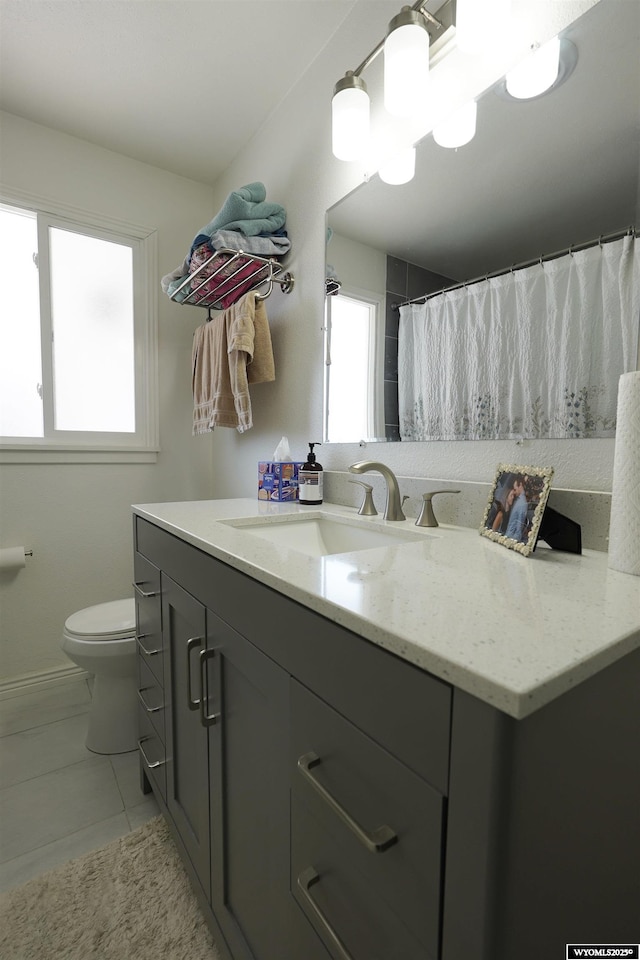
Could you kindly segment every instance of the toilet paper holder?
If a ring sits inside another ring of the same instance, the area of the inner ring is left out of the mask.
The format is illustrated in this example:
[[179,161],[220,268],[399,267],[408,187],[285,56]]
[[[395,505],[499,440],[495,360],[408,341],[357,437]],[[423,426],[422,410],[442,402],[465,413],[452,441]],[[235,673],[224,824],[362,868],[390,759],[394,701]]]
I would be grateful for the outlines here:
[[0,548],[0,572],[14,572],[24,567],[26,563],[26,557],[33,557],[33,550],[27,550],[22,545],[18,546]]

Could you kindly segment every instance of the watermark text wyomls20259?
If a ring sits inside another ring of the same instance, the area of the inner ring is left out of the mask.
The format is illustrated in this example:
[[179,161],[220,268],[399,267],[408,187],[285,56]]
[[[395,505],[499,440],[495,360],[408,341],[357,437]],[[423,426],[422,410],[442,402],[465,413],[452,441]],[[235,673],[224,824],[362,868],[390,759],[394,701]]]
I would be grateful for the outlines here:
[[640,944],[568,944],[566,948],[566,960],[586,960],[586,958],[626,958],[626,960],[640,960]]

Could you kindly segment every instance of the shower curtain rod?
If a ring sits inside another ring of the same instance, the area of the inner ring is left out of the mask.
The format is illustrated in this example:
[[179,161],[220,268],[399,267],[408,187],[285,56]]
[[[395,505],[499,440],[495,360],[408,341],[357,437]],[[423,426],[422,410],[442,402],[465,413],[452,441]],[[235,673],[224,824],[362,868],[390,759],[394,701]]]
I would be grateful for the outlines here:
[[457,283],[449,287],[393,305],[397,310],[401,306],[425,302],[444,293],[451,292],[483,281],[510,273],[569,254],[617,240],[627,235],[637,237],[637,228],[633,225],[624,230],[602,236],[597,239],[563,249],[531,260],[518,263],[504,269],[483,275],[467,281]]

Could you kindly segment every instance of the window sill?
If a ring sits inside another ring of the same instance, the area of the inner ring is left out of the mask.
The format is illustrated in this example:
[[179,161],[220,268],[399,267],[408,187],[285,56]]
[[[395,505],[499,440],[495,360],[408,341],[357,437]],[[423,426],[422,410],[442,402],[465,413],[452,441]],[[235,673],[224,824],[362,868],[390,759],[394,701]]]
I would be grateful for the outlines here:
[[0,464],[66,464],[77,463],[156,463],[158,458],[159,449],[123,447],[102,448],[89,446],[79,447],[60,445],[17,445],[5,444],[0,446]]

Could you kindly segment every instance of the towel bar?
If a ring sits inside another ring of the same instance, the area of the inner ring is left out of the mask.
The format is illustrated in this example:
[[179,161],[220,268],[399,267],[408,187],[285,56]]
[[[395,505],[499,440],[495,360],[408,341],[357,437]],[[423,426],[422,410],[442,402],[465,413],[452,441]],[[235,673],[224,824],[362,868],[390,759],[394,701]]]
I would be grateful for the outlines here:
[[[217,250],[208,258],[175,289],[169,299],[177,300],[184,305],[192,305],[219,310],[226,309],[251,290],[259,290],[258,299],[266,299],[272,292],[274,283],[278,283],[284,293],[290,293],[296,281],[290,272],[283,272],[278,260],[265,258],[239,250],[222,248]],[[264,292],[259,289],[266,285]]]

